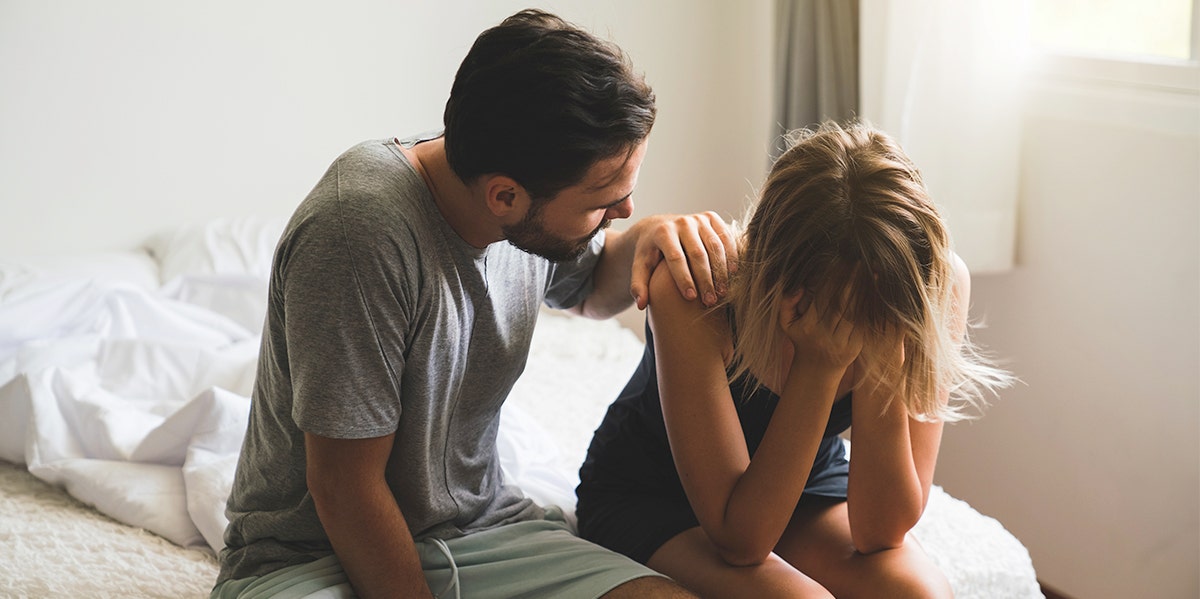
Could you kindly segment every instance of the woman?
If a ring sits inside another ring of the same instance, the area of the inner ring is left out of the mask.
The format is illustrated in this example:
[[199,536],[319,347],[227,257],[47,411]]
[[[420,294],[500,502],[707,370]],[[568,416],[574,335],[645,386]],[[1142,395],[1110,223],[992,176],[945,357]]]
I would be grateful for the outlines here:
[[[577,513],[582,536],[645,563],[706,597],[951,597],[946,578],[908,534],[922,514],[929,495],[944,422],[961,419],[990,392],[1011,382],[1008,374],[989,365],[967,339],[970,278],[964,263],[951,251],[948,233],[916,170],[894,141],[866,125],[830,125],[799,133],[774,166],[742,236],[739,266],[724,305],[712,310],[680,297],[664,268],[652,278],[645,359],[596,432],[581,472]],[[854,459],[849,463],[839,433],[852,427]]]

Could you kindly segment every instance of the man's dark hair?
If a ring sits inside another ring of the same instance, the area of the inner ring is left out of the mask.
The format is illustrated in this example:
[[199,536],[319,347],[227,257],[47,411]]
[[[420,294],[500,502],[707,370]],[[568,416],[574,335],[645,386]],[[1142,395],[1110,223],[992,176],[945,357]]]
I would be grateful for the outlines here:
[[449,164],[459,178],[468,183],[487,173],[502,173],[515,179],[536,199],[546,199],[581,180],[595,162],[630,151],[650,133],[656,114],[654,94],[642,77],[634,74],[627,58],[615,44],[605,42],[551,14],[536,10],[523,10],[480,35],[459,68],[444,112],[445,144]]

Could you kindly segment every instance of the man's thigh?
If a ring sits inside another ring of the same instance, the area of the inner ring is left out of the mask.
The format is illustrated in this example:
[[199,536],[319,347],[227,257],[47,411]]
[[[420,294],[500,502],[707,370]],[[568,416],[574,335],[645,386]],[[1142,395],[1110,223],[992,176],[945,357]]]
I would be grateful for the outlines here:
[[441,597],[455,596],[454,585],[458,585],[463,597],[477,598],[542,597],[598,597],[631,580],[660,574],[628,558],[577,537],[562,522],[554,520],[539,520],[518,523],[449,540],[426,539],[417,544],[426,577],[432,591]]
[[[442,598],[459,596],[474,599],[525,597],[598,597],[635,579],[662,575],[626,557],[579,538],[561,520],[550,519],[523,522],[448,540],[425,539],[416,543],[427,582],[434,594]],[[289,597],[315,599],[345,599],[356,597],[335,555],[311,562],[288,567],[257,578],[228,581],[214,591],[213,597]]]

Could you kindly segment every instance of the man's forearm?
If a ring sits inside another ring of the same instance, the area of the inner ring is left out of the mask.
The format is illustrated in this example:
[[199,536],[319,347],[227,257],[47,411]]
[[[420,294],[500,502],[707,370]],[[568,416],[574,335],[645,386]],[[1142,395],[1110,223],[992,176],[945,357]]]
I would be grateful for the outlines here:
[[633,305],[633,298],[630,294],[630,288],[632,265],[638,232],[638,222],[627,231],[606,231],[605,245],[593,273],[593,291],[584,301],[569,311],[594,319],[611,318]]
[[679,293],[688,300],[700,298],[706,306],[713,306],[724,292],[731,259],[736,259],[736,244],[728,227],[716,213],[707,212],[690,215],[655,215],[641,219],[624,232],[610,231],[594,273],[593,293],[572,311],[593,318],[608,318],[623,311],[636,301],[642,309],[650,302],[648,288],[651,275],[656,268],[669,268]]
[[363,489],[343,489],[314,498],[319,516],[339,560],[357,594],[363,598],[386,597],[433,597],[424,577],[418,552],[406,522],[390,491],[384,484],[381,488]]

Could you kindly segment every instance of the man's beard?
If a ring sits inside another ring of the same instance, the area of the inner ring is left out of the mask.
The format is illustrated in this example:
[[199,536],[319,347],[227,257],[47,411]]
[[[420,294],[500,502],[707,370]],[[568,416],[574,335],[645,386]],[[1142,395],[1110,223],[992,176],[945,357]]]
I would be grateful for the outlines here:
[[521,250],[547,259],[554,262],[564,262],[576,260],[587,248],[590,242],[598,232],[606,228],[611,224],[611,220],[605,219],[589,234],[578,240],[568,240],[554,235],[544,227],[540,216],[542,203],[535,203],[530,209],[524,218],[514,225],[503,227],[502,231],[509,243]]

